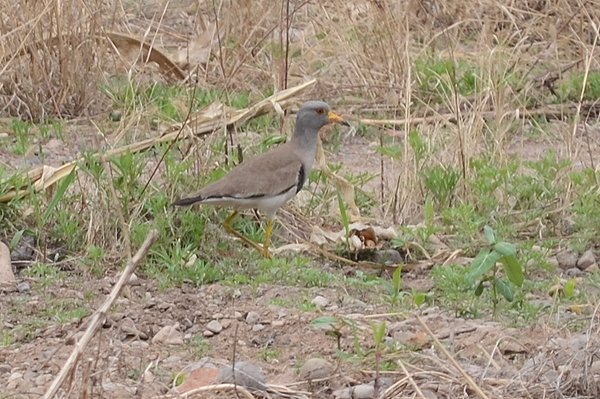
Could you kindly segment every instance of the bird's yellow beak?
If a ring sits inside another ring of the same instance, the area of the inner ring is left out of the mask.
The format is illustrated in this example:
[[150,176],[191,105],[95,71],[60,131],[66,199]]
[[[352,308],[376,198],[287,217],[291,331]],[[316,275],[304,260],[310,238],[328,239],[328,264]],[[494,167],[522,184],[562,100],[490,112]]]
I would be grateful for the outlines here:
[[346,126],[349,126],[349,124],[340,116],[331,111],[329,111],[327,117],[328,122],[331,123],[338,123],[342,124]]

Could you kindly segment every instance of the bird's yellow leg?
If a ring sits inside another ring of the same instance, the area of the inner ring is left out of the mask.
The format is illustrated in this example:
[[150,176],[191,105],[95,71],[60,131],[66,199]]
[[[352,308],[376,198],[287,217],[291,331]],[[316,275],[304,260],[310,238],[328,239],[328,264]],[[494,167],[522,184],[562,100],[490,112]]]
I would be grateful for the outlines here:
[[273,224],[273,220],[269,217],[265,232],[262,251],[263,257],[270,259],[271,257],[269,250],[270,241]]
[[237,231],[233,228],[232,223],[238,214],[238,212],[234,211],[229,215],[223,223],[224,229],[230,234],[238,238],[246,244],[250,246],[262,254],[264,253],[263,248],[258,244],[243,235]]

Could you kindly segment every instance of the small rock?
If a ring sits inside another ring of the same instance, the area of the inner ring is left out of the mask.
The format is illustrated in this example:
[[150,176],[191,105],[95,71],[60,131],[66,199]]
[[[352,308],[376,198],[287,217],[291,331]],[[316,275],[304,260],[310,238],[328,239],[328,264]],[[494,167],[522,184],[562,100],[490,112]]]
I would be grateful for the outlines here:
[[590,273],[596,272],[600,269],[597,263],[593,263],[585,269],[585,272]]
[[128,281],[128,284],[132,286],[137,286],[141,285],[141,283],[139,279],[135,273],[132,273]]
[[596,262],[595,256],[592,250],[586,250],[578,260],[577,262],[577,266],[580,270],[584,270]]
[[36,386],[41,387],[45,387],[46,383],[47,384],[54,379],[53,378],[51,375],[47,374],[43,374],[36,377],[34,382]]
[[165,326],[159,330],[156,334],[152,339],[152,344],[183,345],[183,334],[176,329],[180,326],[176,323],[175,325]]
[[11,366],[7,364],[0,364],[0,374],[2,374],[9,373],[11,370]]
[[299,372],[299,376],[301,380],[314,380],[326,378],[330,377],[333,371],[333,365],[325,359],[319,358],[310,358],[304,363]]
[[249,362],[243,361],[236,362],[234,368],[230,365],[221,367],[216,378],[216,383],[234,383],[251,389],[266,390],[265,379],[264,375],[259,367]]
[[13,372],[9,377],[7,381],[9,382],[12,381],[23,378],[23,374],[19,372]]
[[34,252],[35,244],[35,238],[31,236],[27,235],[23,235],[17,244],[16,248],[11,252],[10,256],[13,261],[28,261],[34,259],[35,251]]
[[329,300],[326,298],[322,296],[319,295],[312,299],[311,303],[315,305],[318,309],[322,309],[326,307],[329,303]]
[[373,384],[369,384],[360,384],[353,387],[352,392],[352,398],[355,399],[369,399],[374,397],[375,391]]
[[9,248],[4,243],[0,241],[0,286],[7,287],[14,287],[16,281],[12,267],[10,253]]
[[569,269],[577,266],[577,259],[578,261],[576,254],[569,250],[563,250],[556,255],[556,258],[558,262],[559,267],[563,269]]
[[258,323],[252,326],[252,331],[254,332],[258,332],[264,329],[266,327],[262,324]]
[[547,259],[547,263],[555,269],[560,267],[559,263],[556,256],[552,256]]
[[235,313],[234,311],[233,318],[235,318],[237,320],[243,320],[243,314],[237,311]]
[[223,318],[225,316],[221,313],[217,313],[212,316],[212,319],[217,320],[219,320]]
[[246,316],[245,321],[249,324],[256,324],[260,320],[260,316],[257,312],[253,311],[250,311]]
[[175,388],[177,393],[182,394],[201,387],[214,384],[219,371],[213,364],[207,365],[195,368],[185,377],[183,384]]
[[109,119],[114,122],[117,122],[121,120],[122,118],[122,112],[119,110],[111,110],[109,113]]
[[212,320],[206,325],[206,329],[216,334],[220,333],[223,329],[223,327],[221,323],[217,320]]
[[578,268],[576,267],[572,267],[574,268],[570,268],[565,271],[565,275],[568,277],[577,277],[583,275],[584,272]]
[[373,257],[373,262],[388,265],[392,265],[404,262],[402,256],[400,252],[394,249],[386,249],[384,250],[378,250],[374,252]]
[[19,283],[17,286],[17,291],[21,293],[25,293],[30,291],[31,288],[29,283],[24,281],[24,282]]
[[278,319],[280,320],[276,320],[272,321],[271,325],[274,327],[283,327],[285,324],[285,320]]
[[213,337],[216,334],[209,330],[204,330],[203,332],[203,336],[207,338]]
[[223,329],[226,329],[230,327],[232,323],[231,320],[227,319],[225,319],[221,321],[221,326],[222,324]]

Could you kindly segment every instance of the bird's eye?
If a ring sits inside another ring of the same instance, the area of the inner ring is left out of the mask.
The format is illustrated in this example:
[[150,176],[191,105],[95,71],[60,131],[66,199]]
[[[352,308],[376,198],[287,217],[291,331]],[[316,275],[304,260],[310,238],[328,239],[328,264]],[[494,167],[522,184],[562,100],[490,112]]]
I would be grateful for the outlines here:
[[316,111],[316,113],[320,115],[324,114],[324,109],[322,108],[317,108]]

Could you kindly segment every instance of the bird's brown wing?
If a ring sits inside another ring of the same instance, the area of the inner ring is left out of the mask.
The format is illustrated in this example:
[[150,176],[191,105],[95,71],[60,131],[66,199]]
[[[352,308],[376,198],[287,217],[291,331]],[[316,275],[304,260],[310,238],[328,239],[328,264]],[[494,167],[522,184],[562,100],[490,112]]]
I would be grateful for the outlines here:
[[248,160],[235,167],[232,171],[221,179],[204,187],[192,197],[177,201],[175,205],[186,205],[211,199],[226,198],[235,198],[244,199],[270,197],[283,193],[294,187],[300,190],[305,179],[304,169],[300,160],[286,143],[268,152]]

